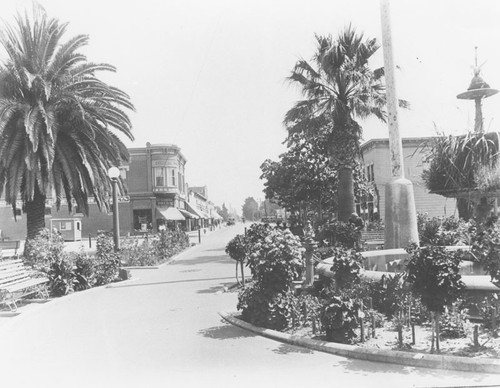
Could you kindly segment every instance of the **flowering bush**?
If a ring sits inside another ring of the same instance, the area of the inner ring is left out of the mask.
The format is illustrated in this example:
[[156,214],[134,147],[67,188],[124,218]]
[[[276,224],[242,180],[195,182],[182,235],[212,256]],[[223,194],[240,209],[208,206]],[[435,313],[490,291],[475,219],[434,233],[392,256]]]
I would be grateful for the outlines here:
[[297,280],[304,266],[303,255],[304,249],[301,244],[300,238],[294,235],[288,230],[283,230],[275,228],[270,230],[268,234],[258,242],[250,245],[249,249],[248,266],[250,267],[254,280],[267,290],[272,290],[278,292],[287,291],[291,286],[293,280]]
[[245,289],[238,295],[238,310],[242,310],[242,318],[249,322],[263,327],[281,330],[291,325],[295,303],[292,288],[292,281],[298,279],[304,263],[302,255],[303,251],[299,238],[295,236],[288,230],[259,225],[251,227],[245,244],[248,260],[248,265],[251,270],[254,283],[251,287]]

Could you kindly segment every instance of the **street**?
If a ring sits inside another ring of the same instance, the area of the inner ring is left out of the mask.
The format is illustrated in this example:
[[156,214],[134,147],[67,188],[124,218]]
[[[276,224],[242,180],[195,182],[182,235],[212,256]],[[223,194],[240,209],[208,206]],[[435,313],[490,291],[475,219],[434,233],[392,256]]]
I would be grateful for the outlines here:
[[387,387],[474,386],[500,384],[500,377],[430,369],[421,369],[349,359],[283,344],[250,333],[223,322],[216,312],[236,310],[237,292],[223,292],[223,288],[234,284],[235,263],[224,252],[225,244],[237,233],[243,233],[245,225],[239,224],[202,235],[202,243],[181,254],[176,261],[157,269],[132,270],[132,280],[82,292],[30,307],[18,317],[0,318],[0,386],[27,387],[165,387],[169,386],[190,387],[283,387],[316,386]]

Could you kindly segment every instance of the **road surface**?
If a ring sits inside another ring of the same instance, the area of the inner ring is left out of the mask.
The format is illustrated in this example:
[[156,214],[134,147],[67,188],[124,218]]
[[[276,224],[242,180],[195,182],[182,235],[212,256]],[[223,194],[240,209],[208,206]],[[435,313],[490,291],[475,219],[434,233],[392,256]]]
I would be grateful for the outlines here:
[[237,293],[221,291],[234,283],[234,263],[224,252],[225,243],[237,233],[242,233],[244,225],[238,224],[202,236],[202,243],[181,254],[175,262],[155,270],[133,270],[133,279],[128,282],[81,292],[40,305],[31,305],[19,316],[12,318],[0,318],[0,387],[254,387],[408,387],[479,386],[500,384],[500,376],[414,368],[355,360],[287,345],[255,335],[221,321],[217,311],[236,309]]

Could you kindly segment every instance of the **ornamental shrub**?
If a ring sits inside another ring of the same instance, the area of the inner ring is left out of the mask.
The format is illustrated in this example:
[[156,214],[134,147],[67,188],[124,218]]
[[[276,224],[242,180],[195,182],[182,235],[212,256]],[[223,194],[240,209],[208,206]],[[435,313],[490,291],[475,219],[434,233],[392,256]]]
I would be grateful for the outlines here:
[[419,295],[422,301],[429,311],[440,313],[444,311],[446,305],[450,304],[456,301],[461,294],[465,286],[459,273],[462,251],[452,252],[447,252],[443,247],[431,246],[420,248],[413,244],[408,250],[411,257],[407,265],[407,280],[415,293]]
[[490,276],[492,282],[498,287],[500,287],[500,225],[496,222],[489,222],[482,225],[477,225],[474,231],[475,232],[472,238],[472,247],[471,252],[476,259]]
[[331,270],[333,273],[336,286],[338,290],[343,290],[352,287],[360,281],[360,271],[362,267],[362,256],[353,249],[346,249],[342,247],[336,247],[332,249],[333,263]]
[[64,248],[64,239],[58,232],[51,232],[45,228],[33,239],[27,240],[23,256],[24,256],[24,262],[29,265],[38,270],[45,272],[49,271],[52,263],[61,261],[65,257]]
[[79,291],[87,289],[93,287],[96,282],[96,261],[94,257],[87,254],[83,252],[77,253],[70,253],[69,257],[74,264],[73,271],[74,269],[74,290]]
[[292,314],[295,306],[295,302],[293,292],[289,290],[281,292],[275,292],[274,290],[264,289],[259,283],[255,283],[239,292],[237,309],[242,311],[242,319],[254,325],[275,330],[283,330],[291,326],[292,320]]
[[295,236],[288,230],[284,230],[254,223],[247,234],[248,239],[246,245],[248,265],[251,270],[253,281],[252,286],[241,291],[238,297],[238,310],[242,310],[242,318],[251,323],[263,327],[279,330],[283,330],[291,325],[295,306],[292,285],[292,281],[298,279],[304,263],[302,255],[303,251],[299,238]]
[[319,232],[318,237],[323,243],[323,245],[327,245],[338,246],[346,248],[354,248],[360,237],[360,232],[353,224],[339,221],[330,221],[323,226]]
[[288,230],[283,230],[275,228],[271,228],[266,236],[255,243],[251,243],[249,249],[248,262],[252,275],[254,281],[258,283],[265,290],[271,290],[277,292],[284,292],[289,290],[294,280],[298,280],[304,265],[303,253],[304,249],[301,244],[300,238],[294,235]]
[[99,232],[97,239],[95,260],[96,260],[95,274],[96,278],[95,284],[98,286],[107,284],[117,279],[120,265],[120,259],[118,254],[114,250],[114,245],[112,237],[109,233]]
[[340,296],[334,295],[323,307],[321,314],[321,321],[322,327],[325,332],[327,340],[335,342],[345,343],[349,343],[357,336],[355,330],[358,326],[358,317],[360,306],[356,301],[346,296]]
[[50,281],[49,284],[50,294],[57,297],[66,295],[74,291],[73,285],[74,285],[75,274],[73,271],[73,263],[68,258],[63,258],[62,260],[51,262],[50,268],[47,272],[47,275]]
[[237,235],[231,240],[230,240],[226,246],[225,251],[232,259],[238,262],[241,262],[245,260],[246,256],[247,246],[246,248],[247,243],[247,239],[242,235]]

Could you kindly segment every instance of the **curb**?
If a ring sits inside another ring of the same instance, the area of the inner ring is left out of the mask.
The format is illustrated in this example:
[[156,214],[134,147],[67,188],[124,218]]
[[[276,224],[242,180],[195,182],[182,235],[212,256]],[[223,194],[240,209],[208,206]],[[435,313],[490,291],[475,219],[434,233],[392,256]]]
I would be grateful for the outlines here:
[[474,359],[456,356],[450,356],[431,354],[417,353],[413,353],[375,349],[363,348],[351,345],[316,340],[288,334],[269,329],[266,329],[254,326],[235,317],[235,313],[219,312],[218,314],[229,323],[267,338],[293,345],[351,358],[377,362],[390,363],[408,366],[438,369],[443,369],[467,372],[491,373],[500,374],[500,359]]

